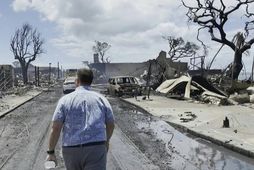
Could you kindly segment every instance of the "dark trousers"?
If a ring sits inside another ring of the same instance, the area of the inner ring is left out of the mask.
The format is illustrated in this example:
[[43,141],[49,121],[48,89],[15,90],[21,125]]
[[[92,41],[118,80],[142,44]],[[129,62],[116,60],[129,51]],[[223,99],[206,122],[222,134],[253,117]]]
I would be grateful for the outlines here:
[[105,145],[96,145],[92,146],[75,147],[71,148],[62,148],[62,151],[65,164],[67,170],[106,170],[107,151]]

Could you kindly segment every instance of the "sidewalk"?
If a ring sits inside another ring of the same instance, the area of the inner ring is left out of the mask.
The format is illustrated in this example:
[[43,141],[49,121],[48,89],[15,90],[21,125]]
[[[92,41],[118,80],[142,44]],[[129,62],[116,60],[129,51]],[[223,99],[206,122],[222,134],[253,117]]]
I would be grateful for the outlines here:
[[29,101],[35,97],[42,93],[42,91],[40,90],[31,90],[29,91],[23,95],[22,96],[12,95],[5,96],[1,99],[0,100],[0,118],[4,116],[21,105]]
[[[232,106],[221,106],[202,104],[197,104],[192,102],[170,99],[165,97],[157,96],[151,96],[152,101],[144,100],[137,101],[133,98],[125,99],[124,100],[141,108],[153,115],[159,117],[175,126],[182,128],[192,134],[206,139],[211,141],[217,144],[222,145],[230,149],[250,157],[254,157],[254,109],[238,105]],[[227,115],[230,123],[230,128],[222,128],[223,121]],[[184,119],[187,122],[183,122]]]

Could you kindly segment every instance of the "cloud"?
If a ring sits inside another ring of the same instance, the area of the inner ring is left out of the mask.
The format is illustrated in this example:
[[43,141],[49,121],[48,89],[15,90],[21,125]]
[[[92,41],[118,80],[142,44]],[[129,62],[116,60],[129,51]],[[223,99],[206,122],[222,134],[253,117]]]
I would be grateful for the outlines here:
[[[112,46],[108,53],[111,57],[112,61],[142,61],[147,60],[152,57],[156,57],[160,50],[167,50],[167,42],[161,38],[164,35],[182,36],[185,40],[197,42],[196,37],[198,27],[191,24],[187,24],[187,19],[185,15],[187,11],[181,4],[180,0],[137,0],[133,1],[123,0],[71,0],[14,0],[12,4],[13,9],[17,12],[24,11],[29,9],[34,10],[40,13],[42,19],[56,23],[60,32],[59,37],[50,41],[55,47],[65,49],[67,57],[72,57],[84,60],[84,56],[88,60],[92,61],[92,46],[96,40],[109,42]],[[209,58],[216,52],[220,45],[216,43],[211,42],[207,32],[203,32],[201,36],[203,41],[212,47]],[[228,55],[232,55],[229,48],[223,54]],[[229,63],[228,58],[224,57],[225,65]],[[235,32],[236,28],[229,27],[231,32]],[[231,0],[226,0],[226,3],[231,3]]]

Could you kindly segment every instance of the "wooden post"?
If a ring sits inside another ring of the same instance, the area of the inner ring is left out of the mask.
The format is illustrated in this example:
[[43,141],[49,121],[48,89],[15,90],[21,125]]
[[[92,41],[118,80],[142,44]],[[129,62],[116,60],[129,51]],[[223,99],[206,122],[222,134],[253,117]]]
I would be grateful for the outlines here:
[[146,88],[148,87],[148,94],[147,95],[149,100],[150,98],[150,86],[151,72],[151,68],[152,62],[153,61],[149,60],[149,64],[147,81]]
[[50,84],[51,78],[51,63],[49,63],[49,69],[48,80],[48,84]]
[[39,67],[37,67],[37,85],[40,86],[40,78]]
[[60,74],[59,65],[59,61],[58,63],[58,67],[57,71],[59,71],[57,73],[58,77],[57,75],[57,80],[59,80],[60,76],[59,72]]
[[35,78],[35,82],[34,83],[36,87],[37,85],[37,68],[38,67],[34,66],[35,70],[34,71],[35,75],[34,73]]
[[3,82],[4,87],[3,85],[4,88],[2,89],[6,90],[6,74],[5,70],[3,70],[4,80],[3,78],[4,84]]
[[254,75],[254,55],[253,57],[253,61],[251,75],[251,83],[253,83],[254,77],[253,73]]

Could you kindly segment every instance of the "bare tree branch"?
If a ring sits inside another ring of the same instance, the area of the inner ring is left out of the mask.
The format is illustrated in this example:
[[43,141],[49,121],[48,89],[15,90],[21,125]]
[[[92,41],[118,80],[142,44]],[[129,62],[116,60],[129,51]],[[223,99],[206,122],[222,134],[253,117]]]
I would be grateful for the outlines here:
[[108,62],[109,60],[106,59],[105,61],[105,56],[106,52],[110,49],[111,45],[106,42],[95,41],[95,44],[92,49],[93,49],[94,52],[100,55],[101,62],[104,63]]
[[199,49],[199,46],[191,42],[186,42],[181,38],[183,37],[176,38],[172,36],[163,36],[163,39],[167,40],[169,45],[169,51],[168,53],[173,62],[174,61],[178,60],[182,58],[187,58],[192,57],[196,54]]
[[[186,15],[190,21],[199,25],[198,34],[197,39],[202,42],[199,38],[200,30],[207,29],[210,34],[211,40],[219,43],[224,44],[231,48],[235,53],[235,61],[240,63],[234,64],[237,70],[234,75],[234,78],[238,77],[240,72],[242,68],[241,58],[243,53],[247,50],[251,48],[254,43],[254,37],[248,41],[246,40],[250,34],[249,32],[254,29],[254,13],[250,12],[250,4],[254,2],[254,0],[236,0],[233,2],[234,6],[230,6],[224,2],[226,0],[221,0],[217,3],[219,1],[212,0],[196,0],[194,5],[188,5],[186,0],[181,0],[184,7],[188,9]],[[227,37],[227,33],[225,31],[225,25],[230,18],[228,17],[240,9],[245,9],[245,13],[242,15],[246,18],[244,31],[246,32],[243,34],[245,35],[243,43],[241,46],[237,46]]]
[[24,24],[23,26],[15,31],[15,33],[11,39],[10,46],[11,46],[11,50],[14,55],[14,58],[18,60],[20,63],[22,70],[24,83],[26,84],[27,82],[27,69],[30,63],[35,60],[38,56],[44,52],[43,49],[44,40],[42,39],[40,34],[37,30],[32,28],[32,26],[28,24]]

